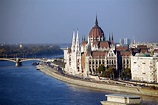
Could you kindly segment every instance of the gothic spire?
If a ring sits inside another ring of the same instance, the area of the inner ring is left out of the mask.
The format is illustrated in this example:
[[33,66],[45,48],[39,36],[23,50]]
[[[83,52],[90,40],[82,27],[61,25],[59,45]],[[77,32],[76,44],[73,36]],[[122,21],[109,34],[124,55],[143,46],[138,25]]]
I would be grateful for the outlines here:
[[73,52],[75,49],[75,44],[76,40],[75,37],[75,33],[73,29],[73,33],[72,44],[71,48]]
[[112,34],[112,42],[113,40],[113,32]]
[[84,42],[85,40],[85,34],[84,36]]
[[78,29],[77,31],[76,39],[75,50],[78,51],[79,51],[79,40],[78,33]]
[[113,33],[112,34],[112,39],[111,43],[114,45]]
[[98,26],[97,14],[96,17],[95,25]]
[[109,42],[111,42],[110,33],[109,34]]
[[79,40],[78,35],[78,31],[77,29],[76,41],[77,42]]

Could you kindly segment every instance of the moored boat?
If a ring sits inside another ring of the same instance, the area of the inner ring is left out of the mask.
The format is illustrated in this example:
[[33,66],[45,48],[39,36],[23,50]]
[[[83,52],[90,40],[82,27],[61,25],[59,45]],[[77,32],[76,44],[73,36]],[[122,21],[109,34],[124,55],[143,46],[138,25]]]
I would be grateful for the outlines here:
[[100,101],[102,105],[140,105],[141,101],[141,97],[136,95],[122,94],[109,94],[104,96],[108,97],[107,98],[107,101]]

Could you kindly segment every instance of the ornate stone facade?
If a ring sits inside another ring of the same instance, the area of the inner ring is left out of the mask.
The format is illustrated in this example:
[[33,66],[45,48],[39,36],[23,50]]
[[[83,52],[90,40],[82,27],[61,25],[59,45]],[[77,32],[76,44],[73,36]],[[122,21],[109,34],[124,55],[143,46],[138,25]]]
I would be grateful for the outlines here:
[[158,62],[157,57],[147,57],[149,58],[134,57],[136,53],[142,53],[140,54],[149,53],[153,54],[157,52],[158,52],[158,46],[156,50],[155,48],[154,50],[152,46],[140,45],[136,45],[136,47],[120,46],[115,46],[113,37],[113,33],[111,38],[109,34],[109,40],[106,40],[103,30],[99,27],[97,17],[96,18],[95,24],[92,28],[89,33],[88,40],[85,39],[85,36],[80,44],[79,39],[78,30],[75,34],[73,31],[73,35],[71,48],[68,48],[64,50],[65,71],[67,73],[71,75],[73,75],[86,78],[90,75],[95,75],[97,74],[97,70],[100,65],[104,65],[106,68],[111,67],[116,70],[118,74],[126,69],[131,69],[131,73],[133,81],[134,80],[152,82],[157,82],[158,80],[158,70],[157,72],[158,66]]
[[68,48],[64,50],[65,69],[65,72],[69,74],[79,76],[88,77],[88,75],[95,75],[98,67],[101,65],[104,65],[105,67],[109,67],[109,66],[117,70],[118,69],[117,52],[115,49],[114,41],[113,38],[113,34],[111,39],[110,37],[106,42],[103,30],[99,27],[97,17],[96,18],[95,24],[90,31],[88,39],[88,41],[86,41],[84,37],[82,40],[81,46],[79,43],[78,30],[77,33],[73,32],[72,44],[71,48]]

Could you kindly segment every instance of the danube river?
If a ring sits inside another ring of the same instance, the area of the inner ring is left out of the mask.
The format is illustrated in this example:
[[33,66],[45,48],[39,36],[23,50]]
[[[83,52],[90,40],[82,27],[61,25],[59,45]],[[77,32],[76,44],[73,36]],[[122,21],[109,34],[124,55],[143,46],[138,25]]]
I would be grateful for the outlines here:
[[[0,105],[101,105],[100,102],[102,100],[106,100],[105,94],[113,93],[111,92],[99,91],[86,88],[83,88],[71,85],[55,79],[49,76],[48,76],[41,72],[37,70],[36,69],[35,67],[31,65],[33,61],[23,62],[23,67],[15,67],[15,63],[7,61],[0,61]],[[157,101],[156,103],[157,98],[151,97],[144,97],[142,101],[148,105],[158,105]]]

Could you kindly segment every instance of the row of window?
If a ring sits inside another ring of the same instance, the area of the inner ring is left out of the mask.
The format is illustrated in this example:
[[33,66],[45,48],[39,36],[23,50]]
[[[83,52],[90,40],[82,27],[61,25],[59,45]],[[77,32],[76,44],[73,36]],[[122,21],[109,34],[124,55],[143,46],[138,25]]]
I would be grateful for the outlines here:
[[107,64],[113,64],[111,65],[116,64],[116,60],[107,60]]
[[114,54],[113,53],[109,53],[109,56],[114,56]]
[[123,64],[126,64],[124,63],[129,64],[130,64],[130,60],[123,60]]
[[95,61],[91,61],[93,62],[89,61],[89,64],[104,64],[105,63],[104,60],[100,61],[102,60],[96,61],[98,60]]
[[[92,64],[105,64],[104,59],[101,63],[101,60],[97,61],[98,60],[94,61],[91,61],[93,62],[89,61],[90,66]],[[111,65],[116,64],[116,60],[106,60],[108,61],[105,63],[109,64],[113,64]]]

